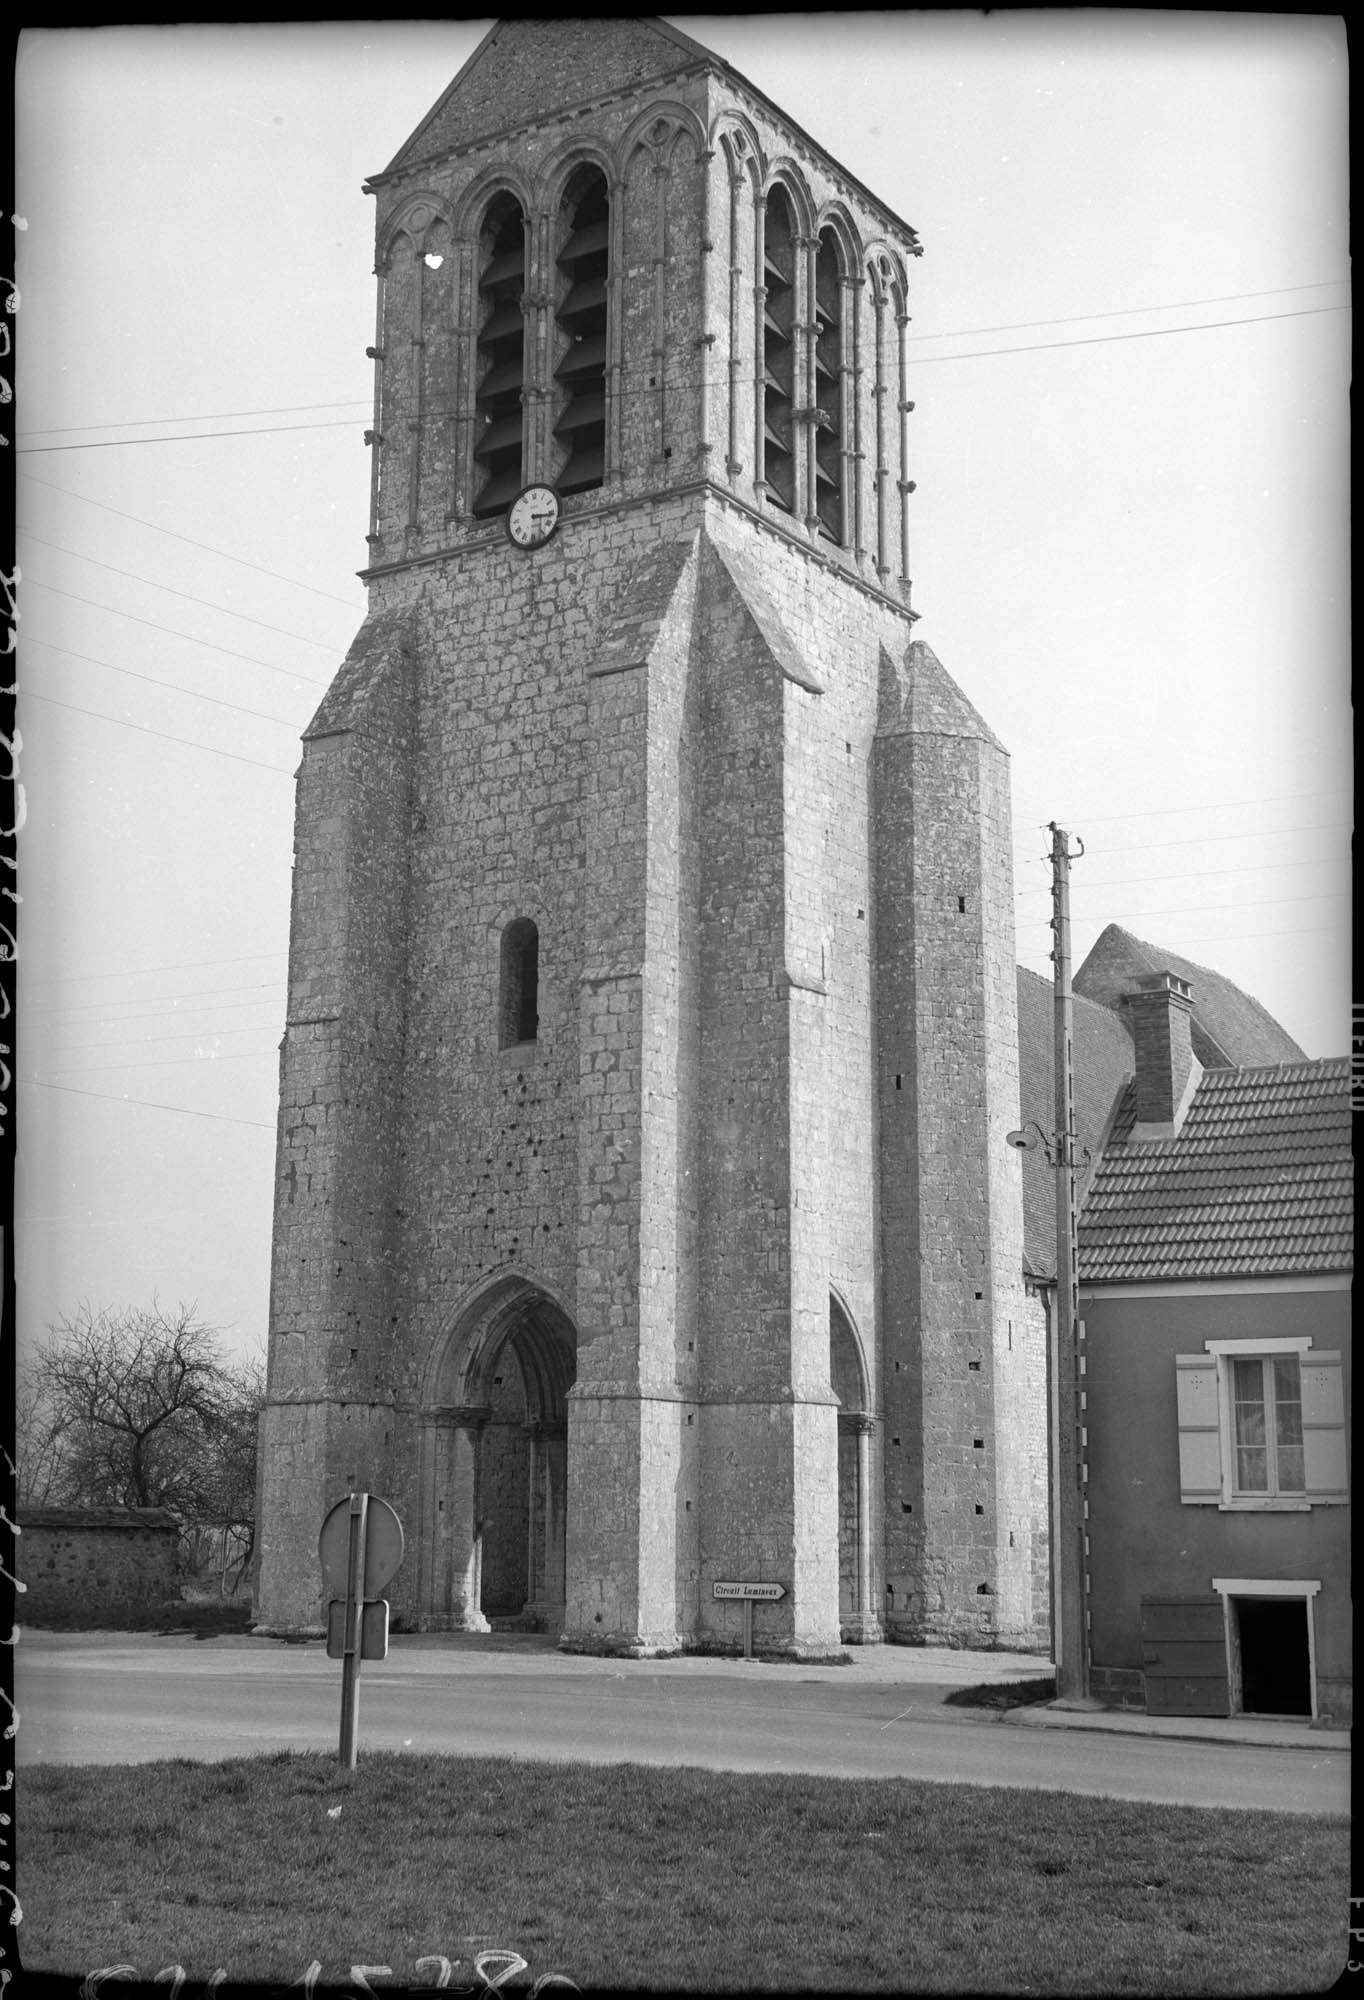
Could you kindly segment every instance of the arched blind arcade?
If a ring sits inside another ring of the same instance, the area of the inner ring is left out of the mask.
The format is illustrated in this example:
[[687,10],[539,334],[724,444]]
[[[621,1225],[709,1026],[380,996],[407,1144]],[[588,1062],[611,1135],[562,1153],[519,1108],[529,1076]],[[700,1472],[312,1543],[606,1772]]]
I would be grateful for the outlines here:
[[491,204],[481,237],[479,296],[481,313],[478,341],[479,378],[475,394],[476,431],[474,453],[478,474],[473,512],[479,518],[501,512],[521,487],[524,420],[525,333],[521,299],[525,286],[525,225],[521,207],[508,194]]
[[782,188],[774,186],[767,200],[764,252],[763,367],[763,475],[769,499],[792,513],[795,507],[793,424],[795,377],[795,226],[790,200]]
[[607,184],[599,170],[585,169],[571,183],[564,202],[562,244],[558,254],[559,296],[556,313],[558,328],[568,344],[554,372],[560,400],[554,436],[569,453],[557,481],[562,492],[573,493],[601,487],[605,468],[607,334],[610,218]]

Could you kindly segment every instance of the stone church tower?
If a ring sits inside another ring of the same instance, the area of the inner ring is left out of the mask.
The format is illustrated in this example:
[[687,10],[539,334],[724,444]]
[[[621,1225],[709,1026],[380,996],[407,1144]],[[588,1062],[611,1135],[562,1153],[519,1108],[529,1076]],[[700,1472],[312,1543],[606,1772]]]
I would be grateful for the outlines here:
[[1044,1386],[1024,1326],[1018,1161],[1003,1136],[1019,1120],[1007,757],[911,627],[912,458],[905,343],[915,234],[724,62],[657,20],[500,24],[384,173],[375,176],[379,293],[367,621],[306,734],[298,785],[289,1007],[282,1063],[268,1405],[263,1424],[258,1625],[274,1632],[320,1626],[319,1522],[352,1481],[391,1500],[408,1534],[392,1610],[411,1629],[473,1629],[514,1617],[583,1648],[639,1653],[738,1646],[742,1606],[714,1596],[717,1581],[778,1581],[787,1594],[755,1613],[759,1644],[804,1657],[879,1637],[1034,1644],[1045,1636]]

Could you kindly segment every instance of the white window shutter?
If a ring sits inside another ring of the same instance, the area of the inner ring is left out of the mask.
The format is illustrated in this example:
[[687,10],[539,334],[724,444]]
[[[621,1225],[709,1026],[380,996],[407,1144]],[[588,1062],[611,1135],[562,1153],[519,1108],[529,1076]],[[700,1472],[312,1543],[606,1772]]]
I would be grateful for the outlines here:
[[1176,1382],[1179,1443],[1180,1496],[1183,1504],[1218,1504],[1222,1497],[1219,1400],[1217,1366],[1213,1358],[1206,1354],[1176,1356]]
[[1306,1496],[1311,1504],[1343,1503],[1347,1496],[1345,1421],[1341,1354],[1324,1351],[1304,1354],[1301,1365],[1301,1387]]

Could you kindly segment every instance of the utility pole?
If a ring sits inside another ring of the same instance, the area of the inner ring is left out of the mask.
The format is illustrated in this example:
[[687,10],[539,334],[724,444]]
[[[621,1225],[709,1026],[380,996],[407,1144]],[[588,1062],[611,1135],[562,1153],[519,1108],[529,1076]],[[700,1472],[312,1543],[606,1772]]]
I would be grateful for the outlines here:
[[1069,886],[1070,835],[1053,821],[1051,828],[1055,1026],[1055,1121],[1054,1164],[1057,1172],[1056,1253],[1058,1439],[1056,1490],[1057,1574],[1060,1603],[1057,1621],[1057,1696],[1074,1700],[1087,1698],[1089,1691],[1083,1472],[1083,1424],[1085,1404],[1079,1349],[1078,1312],[1079,1273],[1076,1210],[1076,1142],[1073,1094],[1073,1027]]

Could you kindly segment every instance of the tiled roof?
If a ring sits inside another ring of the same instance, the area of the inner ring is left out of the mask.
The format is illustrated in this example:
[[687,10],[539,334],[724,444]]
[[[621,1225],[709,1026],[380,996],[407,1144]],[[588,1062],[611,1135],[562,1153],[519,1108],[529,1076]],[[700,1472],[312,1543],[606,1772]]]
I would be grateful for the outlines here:
[[1260,1003],[1219,972],[1187,960],[1161,946],[1145,942],[1115,924],[1108,925],[1074,975],[1074,993],[1116,1011],[1144,974],[1168,969],[1192,986],[1195,1010],[1192,1023],[1193,1052],[1205,1067],[1302,1063],[1305,1053]]
[[1205,1072],[1177,1136],[1166,1141],[1134,1141],[1135,1088],[1126,1088],[1082,1209],[1079,1230],[1081,1280],[1084,1284],[1340,1273],[1352,1269],[1353,1210],[1348,1058]]

